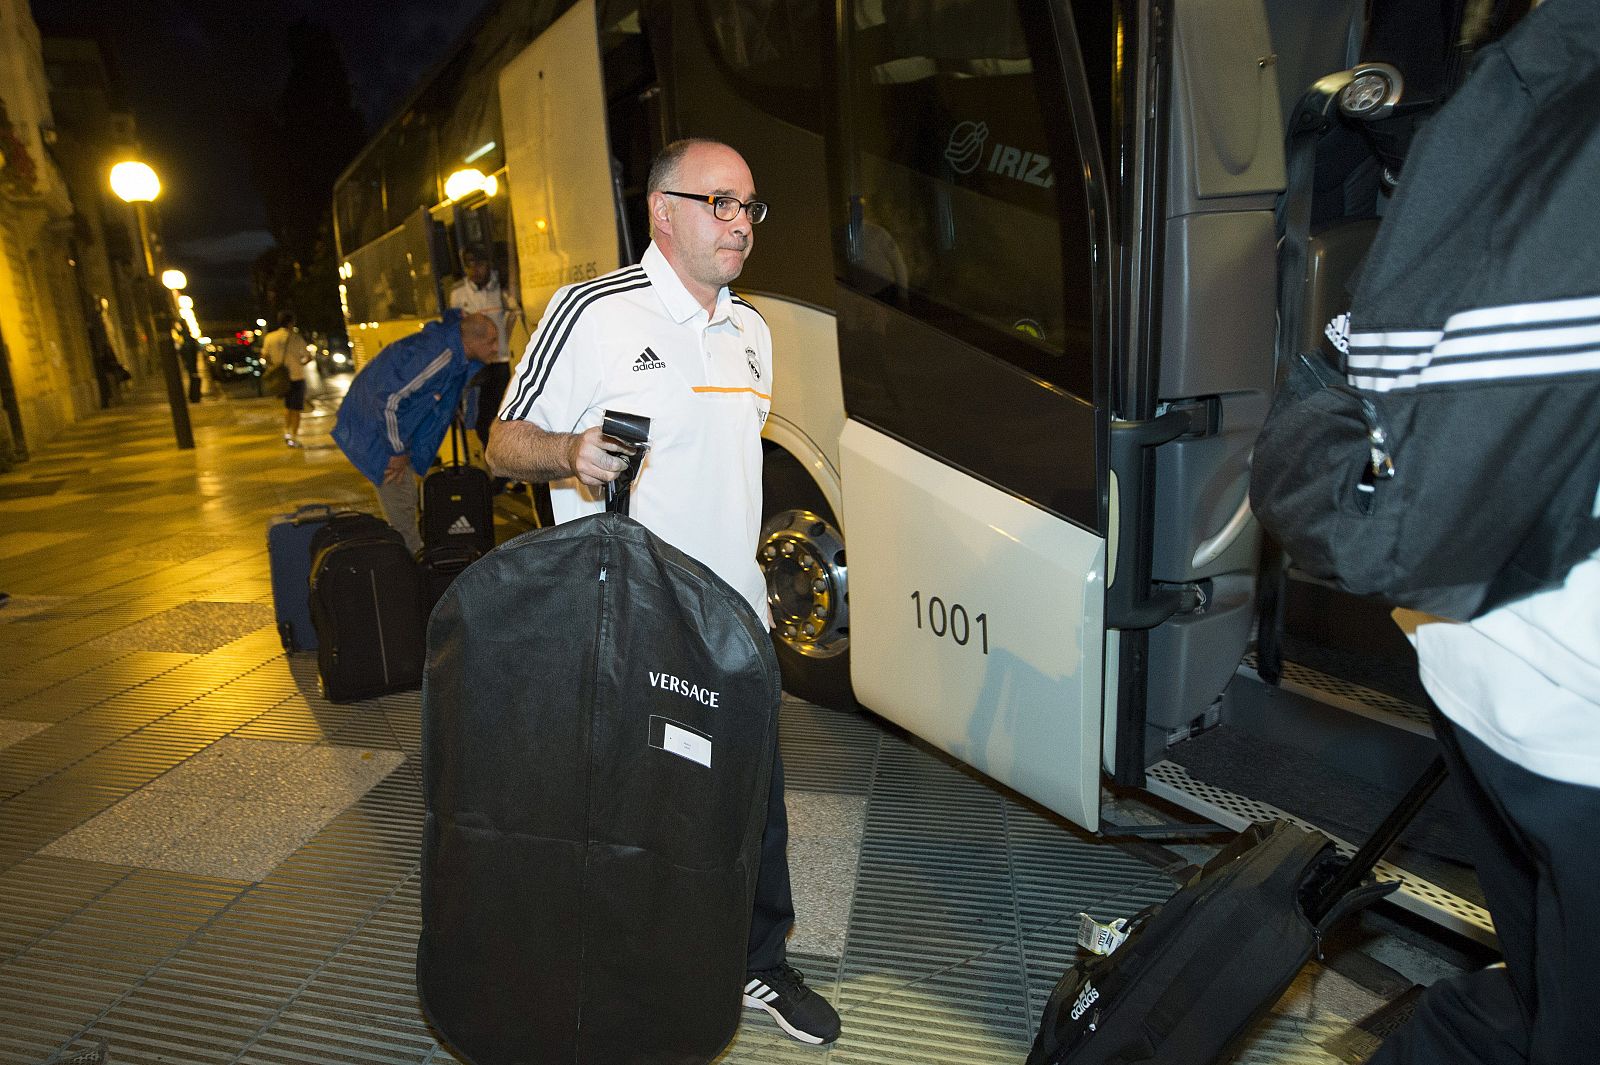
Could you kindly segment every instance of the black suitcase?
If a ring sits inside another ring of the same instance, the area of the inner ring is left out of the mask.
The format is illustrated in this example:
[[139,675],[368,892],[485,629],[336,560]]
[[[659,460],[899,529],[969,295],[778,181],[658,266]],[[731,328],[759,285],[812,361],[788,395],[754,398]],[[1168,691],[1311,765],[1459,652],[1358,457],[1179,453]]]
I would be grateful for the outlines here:
[[1329,838],[1283,820],[1250,826],[1205,865],[1166,903],[1143,910],[1120,929],[1108,931],[1102,926],[1080,929],[1079,942],[1090,949],[1096,932],[1112,940],[1109,954],[1088,953],[1060,979],[1047,1003],[1026,1065],[1212,1065],[1223,1060],[1240,1037],[1283,993],[1334,923],[1393,890],[1397,882],[1361,883],[1442,780],[1446,771],[1441,757],[1428,768],[1360,850],[1347,860],[1338,856]]
[[426,619],[419,568],[398,535],[385,524],[383,535],[343,540],[324,549],[314,560],[311,578],[311,613],[318,640],[318,668],[323,695],[332,702],[347,702],[420,686],[425,654]]
[[492,481],[487,472],[465,462],[462,441],[466,431],[459,416],[452,420],[450,431],[452,462],[432,471],[424,478],[422,486],[422,534],[424,547],[463,546],[473,549],[480,555],[488,553],[495,545]]

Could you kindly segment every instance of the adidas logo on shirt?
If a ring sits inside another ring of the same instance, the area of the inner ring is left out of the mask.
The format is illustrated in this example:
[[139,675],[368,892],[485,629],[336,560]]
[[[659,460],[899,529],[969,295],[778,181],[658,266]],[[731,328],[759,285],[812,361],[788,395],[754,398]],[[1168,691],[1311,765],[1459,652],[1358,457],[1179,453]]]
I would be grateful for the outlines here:
[[457,518],[447,530],[447,535],[475,535],[476,529],[466,517],[467,516],[463,515]]
[[665,363],[653,351],[650,347],[646,347],[637,358],[632,366],[633,372],[661,369],[665,367]]

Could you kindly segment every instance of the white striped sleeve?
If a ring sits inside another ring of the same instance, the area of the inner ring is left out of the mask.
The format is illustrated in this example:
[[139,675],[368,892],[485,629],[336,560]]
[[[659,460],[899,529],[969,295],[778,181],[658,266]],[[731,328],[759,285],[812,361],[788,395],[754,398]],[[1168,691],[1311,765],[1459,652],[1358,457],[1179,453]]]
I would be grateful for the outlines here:
[[1425,386],[1550,377],[1600,371],[1600,296],[1470,309],[1450,316],[1442,331],[1414,331],[1352,330],[1347,365],[1350,385],[1370,391],[1388,392]]
[[397,455],[406,452],[408,448],[399,431],[398,410],[404,399],[421,389],[428,379],[442,371],[450,363],[453,353],[447,346],[437,357],[403,387],[390,395],[385,403],[384,414],[385,425],[391,452]]

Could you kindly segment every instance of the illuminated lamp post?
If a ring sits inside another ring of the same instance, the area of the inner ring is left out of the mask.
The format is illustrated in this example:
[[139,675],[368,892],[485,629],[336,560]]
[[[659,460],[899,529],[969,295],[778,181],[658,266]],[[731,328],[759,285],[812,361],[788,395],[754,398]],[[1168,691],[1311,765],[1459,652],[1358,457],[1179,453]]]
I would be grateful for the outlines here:
[[160,181],[153,169],[143,162],[125,161],[112,166],[109,177],[112,190],[120,199],[134,207],[144,261],[144,285],[151,294],[149,305],[152,311],[151,336],[165,379],[177,446],[181,449],[194,449],[194,440],[175,347],[170,342],[170,314],[155,312],[157,302],[152,291],[156,271],[152,252],[146,205],[160,194]]

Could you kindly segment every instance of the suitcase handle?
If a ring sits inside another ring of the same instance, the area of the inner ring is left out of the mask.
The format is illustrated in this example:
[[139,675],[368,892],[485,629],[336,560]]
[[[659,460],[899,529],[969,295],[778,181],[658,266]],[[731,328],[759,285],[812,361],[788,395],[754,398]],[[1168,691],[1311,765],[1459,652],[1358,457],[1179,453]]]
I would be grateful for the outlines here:
[[1442,756],[1437,756],[1366,841],[1306,906],[1306,916],[1316,926],[1377,864],[1446,777],[1448,769]]
[[290,520],[293,525],[300,525],[311,519],[326,520],[331,518],[334,512],[332,506],[328,504],[305,504],[296,509]]
[[465,448],[465,438],[466,430],[459,406],[452,416],[449,432],[452,460],[450,465],[459,467],[465,464],[462,458]]
[[605,491],[606,511],[628,515],[631,485],[637,474],[648,446],[650,418],[629,413],[607,410],[603,416],[602,430],[605,435],[634,446],[635,450],[616,479],[607,483]]

